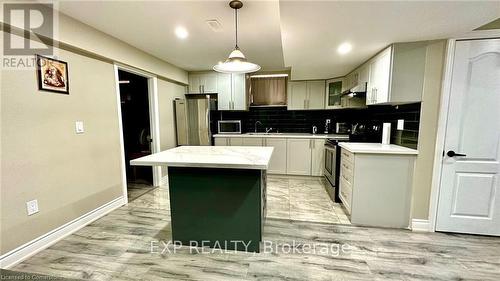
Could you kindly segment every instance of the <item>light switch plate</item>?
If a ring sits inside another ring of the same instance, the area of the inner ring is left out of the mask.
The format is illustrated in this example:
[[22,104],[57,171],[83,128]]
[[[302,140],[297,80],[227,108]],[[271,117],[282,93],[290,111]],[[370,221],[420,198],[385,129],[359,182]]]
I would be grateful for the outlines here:
[[34,200],[33,200],[26,202],[27,208],[28,217],[29,216],[39,212],[38,205],[38,203],[36,199]]
[[75,130],[77,134],[83,134],[84,132],[84,126],[83,121],[76,121],[75,124]]
[[404,130],[404,119],[398,119],[397,124],[397,130]]

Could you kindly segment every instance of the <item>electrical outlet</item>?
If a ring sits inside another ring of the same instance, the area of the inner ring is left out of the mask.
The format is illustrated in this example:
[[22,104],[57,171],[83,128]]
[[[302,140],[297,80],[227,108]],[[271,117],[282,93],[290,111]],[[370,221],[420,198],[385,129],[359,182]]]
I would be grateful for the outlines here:
[[83,134],[84,132],[84,126],[83,121],[76,121],[75,124],[75,130],[77,134]]
[[404,130],[404,119],[398,119],[397,124],[397,130]]
[[27,208],[28,217],[29,216],[39,212],[38,205],[38,203],[36,199],[34,200],[33,200],[26,202]]

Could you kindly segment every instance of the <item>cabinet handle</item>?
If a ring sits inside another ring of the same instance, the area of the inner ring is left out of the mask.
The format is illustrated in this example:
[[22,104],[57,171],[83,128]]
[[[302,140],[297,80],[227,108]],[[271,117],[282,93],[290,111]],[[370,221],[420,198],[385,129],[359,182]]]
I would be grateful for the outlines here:
[[306,109],[307,108],[306,105],[306,100],[304,100],[303,103],[303,108]]

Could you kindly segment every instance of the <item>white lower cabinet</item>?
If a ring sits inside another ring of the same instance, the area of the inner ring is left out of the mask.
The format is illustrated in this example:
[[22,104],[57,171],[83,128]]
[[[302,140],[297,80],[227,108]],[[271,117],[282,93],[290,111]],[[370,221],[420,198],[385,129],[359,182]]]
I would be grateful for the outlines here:
[[287,140],[283,138],[284,139],[278,138],[267,138],[263,141],[265,141],[265,146],[274,148],[272,156],[269,164],[268,173],[275,174],[287,174]]
[[366,153],[352,153],[342,148],[341,155],[341,159],[339,193],[339,197],[350,215],[352,224],[382,227],[405,228],[409,227],[411,189],[413,178],[413,174],[415,155],[411,155]]
[[311,139],[311,175],[314,176],[321,176],[323,175],[324,163],[324,157],[325,151],[324,147],[325,141],[324,139]]
[[311,139],[294,139],[290,138],[292,139],[287,139],[287,174],[296,175],[311,175]]
[[294,138],[258,137],[245,137],[240,135],[233,137],[216,137],[214,142],[216,146],[265,146],[274,148],[268,169],[268,173],[273,174],[282,174],[312,176],[322,176],[324,167],[324,149],[325,139]]
[[243,143],[243,138],[239,138],[235,137],[236,138],[229,138],[229,145],[232,146],[241,146],[245,145]]
[[261,138],[250,137],[248,138],[243,138],[242,137],[243,141],[242,145],[245,146],[263,146],[263,139]]
[[216,137],[218,138],[214,138],[214,145],[217,146],[227,146],[229,145],[228,141],[229,143],[229,138],[221,137]]

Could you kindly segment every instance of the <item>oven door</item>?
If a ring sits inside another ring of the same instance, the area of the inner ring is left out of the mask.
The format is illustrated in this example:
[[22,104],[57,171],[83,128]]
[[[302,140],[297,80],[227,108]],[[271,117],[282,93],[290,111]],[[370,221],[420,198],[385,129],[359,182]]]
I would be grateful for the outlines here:
[[325,146],[325,155],[324,159],[325,161],[324,170],[324,174],[332,186],[335,186],[335,181],[336,161],[336,146],[335,146],[327,144]]

